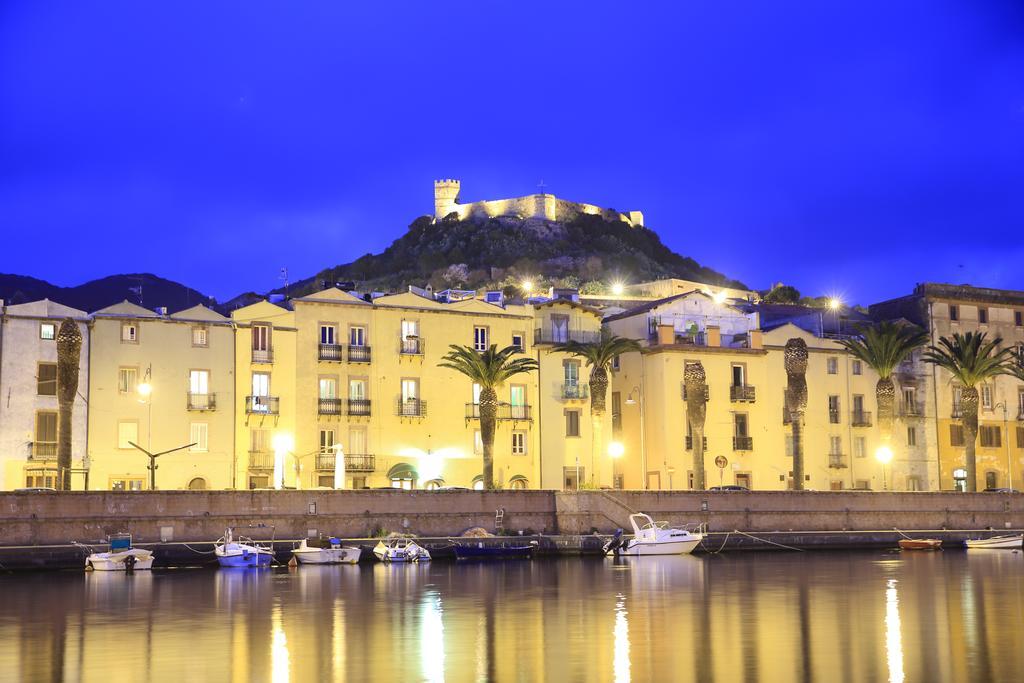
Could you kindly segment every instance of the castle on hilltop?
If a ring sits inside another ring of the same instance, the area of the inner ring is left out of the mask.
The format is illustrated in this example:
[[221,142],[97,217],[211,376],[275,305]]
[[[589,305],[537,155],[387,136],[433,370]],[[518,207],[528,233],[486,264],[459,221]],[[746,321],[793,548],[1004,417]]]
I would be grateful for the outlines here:
[[573,202],[557,198],[551,194],[543,193],[508,199],[488,200],[466,203],[459,203],[460,180],[445,179],[434,181],[435,220],[440,220],[453,213],[457,214],[460,220],[473,217],[482,218],[509,216],[520,218],[537,218],[550,221],[568,222],[582,214],[598,215],[609,221],[622,221],[634,227],[643,226],[643,214],[639,211],[631,211],[623,213],[589,204]]

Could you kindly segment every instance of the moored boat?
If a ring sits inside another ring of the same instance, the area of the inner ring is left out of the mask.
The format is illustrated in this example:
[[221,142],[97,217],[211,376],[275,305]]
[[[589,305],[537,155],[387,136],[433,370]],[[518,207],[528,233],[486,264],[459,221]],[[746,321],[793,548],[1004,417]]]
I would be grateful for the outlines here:
[[404,538],[380,540],[373,550],[375,556],[382,562],[414,562],[429,561],[431,557],[429,552],[412,539]]
[[85,561],[85,569],[99,571],[121,571],[148,570],[152,568],[153,558],[153,551],[133,547],[131,534],[115,534],[109,538],[110,548],[108,552],[95,552],[88,555]]
[[970,549],[1021,549],[1024,544],[1024,535],[1005,535],[1001,536],[996,536],[983,539],[971,539],[965,540],[965,546]]
[[629,519],[634,531],[633,538],[623,539],[621,528],[603,547],[605,554],[638,556],[647,555],[668,555],[689,554],[704,539],[704,534],[686,529],[668,528],[667,522],[654,522],[650,516],[642,513],[631,514]]
[[506,546],[488,545],[478,541],[474,542],[463,540],[453,541],[454,551],[457,560],[493,560],[516,559],[531,559],[537,544],[533,542],[527,545],[515,546]]
[[300,564],[358,564],[361,553],[361,548],[352,546],[344,546],[340,539],[332,537],[327,539],[319,538],[303,539],[298,547],[292,551],[293,555]]
[[941,549],[941,539],[901,539],[898,543],[901,550],[937,550]]
[[273,549],[269,546],[260,544],[249,538],[240,536],[235,540],[232,527],[225,530],[225,535],[215,543],[214,551],[219,564],[223,567],[265,567],[270,565],[273,560]]

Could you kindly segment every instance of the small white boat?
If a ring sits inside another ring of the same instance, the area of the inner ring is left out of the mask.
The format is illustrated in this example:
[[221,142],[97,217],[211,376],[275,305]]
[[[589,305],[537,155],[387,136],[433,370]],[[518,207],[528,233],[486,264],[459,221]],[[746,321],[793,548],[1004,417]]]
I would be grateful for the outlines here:
[[117,534],[110,537],[110,550],[106,552],[95,552],[88,555],[85,561],[86,570],[107,571],[121,571],[148,570],[152,568],[153,558],[153,551],[133,547],[131,534]]
[[266,545],[260,545],[251,539],[241,536],[236,540],[233,536],[233,529],[228,527],[224,536],[216,541],[214,549],[217,560],[222,567],[260,567],[269,566],[273,559],[273,551],[271,547]]
[[1006,535],[1002,536],[996,536],[984,539],[970,539],[965,541],[965,546],[970,549],[1021,549],[1024,544],[1024,535]]
[[343,546],[340,539],[332,537],[328,539],[318,538],[302,540],[298,548],[293,550],[293,555],[300,564],[358,564],[361,553],[361,548],[352,546]]
[[381,562],[411,562],[430,561],[431,557],[428,551],[416,543],[413,539],[403,538],[381,540],[373,549],[374,554]]
[[668,555],[689,554],[704,539],[704,534],[684,529],[668,528],[667,522],[654,522],[650,516],[642,513],[630,514],[630,520],[634,533],[633,538],[627,540],[622,537],[622,529],[618,530],[613,538],[604,545],[605,554],[640,556],[644,555]]

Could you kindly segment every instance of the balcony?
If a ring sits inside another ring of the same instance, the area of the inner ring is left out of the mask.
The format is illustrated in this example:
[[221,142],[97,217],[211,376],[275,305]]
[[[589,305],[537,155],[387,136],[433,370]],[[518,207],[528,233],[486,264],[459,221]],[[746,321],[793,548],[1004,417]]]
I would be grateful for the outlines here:
[[750,385],[732,385],[730,388],[730,401],[735,402],[754,402],[756,396],[755,391],[755,387]]
[[924,408],[923,404],[907,402],[902,402],[900,408],[900,413],[902,417],[922,417],[924,414]]
[[571,341],[583,343],[594,343],[600,341],[601,337],[601,331],[593,331],[573,330],[561,328],[535,328],[534,344],[562,344]]
[[959,404],[953,404],[951,411],[951,419],[961,419],[963,416],[963,407]]
[[368,399],[347,399],[347,414],[350,416],[354,416],[369,417],[371,414],[371,401]]
[[274,453],[267,451],[256,451],[250,450],[249,455],[249,464],[248,466],[250,470],[274,470]]
[[[689,451],[693,450],[693,436],[685,436],[685,450]],[[702,437],[702,442],[703,450],[706,451],[707,449],[707,436]]]
[[[375,471],[375,456],[364,454],[344,454],[344,459],[346,472],[371,472]],[[334,453],[322,453],[316,454],[316,469],[320,471],[332,472],[335,470],[336,456]]]
[[843,454],[829,454],[829,468],[836,469],[840,469],[847,468],[848,466],[847,456]]
[[37,441],[32,444],[32,449],[30,453],[30,459],[40,461],[56,460],[58,447],[57,442],[45,442]]
[[834,424],[840,424],[840,413],[838,409],[829,408],[829,423]]
[[403,339],[400,339],[399,350],[400,355],[407,356],[420,356],[424,355],[424,341],[418,337],[407,337]]
[[[532,420],[530,405],[514,405],[507,403],[499,403],[496,408],[496,419],[499,421],[509,421]],[[477,403],[466,403],[466,419],[480,419],[480,405]]]
[[279,397],[263,396],[247,396],[245,408],[247,414],[279,415]]
[[343,359],[343,346],[336,344],[319,344],[318,349],[318,358],[320,361],[333,362],[341,362]]
[[371,363],[371,346],[360,346],[348,345],[348,363]]
[[342,415],[342,399],[338,398],[318,398],[318,415]]
[[269,364],[273,363],[273,349],[252,349],[252,363],[257,364]]
[[749,436],[733,436],[733,451],[751,451],[753,448],[753,437]]
[[[685,382],[681,382],[681,396],[684,401],[688,400],[688,391]],[[706,385],[704,387],[704,397],[705,401],[710,401],[710,387]]]
[[427,412],[427,404],[425,400],[413,398],[409,398],[403,399],[399,397],[396,402],[396,415],[403,417],[425,417]]
[[576,383],[564,383],[560,385],[562,400],[585,400],[589,398],[589,385]]
[[202,411],[215,410],[216,406],[215,394],[190,393],[187,394],[187,409],[191,411]]
[[870,427],[872,424],[872,413],[868,411],[853,411],[851,415],[851,423],[853,427]]

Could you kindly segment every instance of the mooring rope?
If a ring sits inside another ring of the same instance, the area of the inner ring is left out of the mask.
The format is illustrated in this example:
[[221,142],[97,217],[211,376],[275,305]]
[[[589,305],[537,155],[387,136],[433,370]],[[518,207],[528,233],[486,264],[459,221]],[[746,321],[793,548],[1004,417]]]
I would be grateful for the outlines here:
[[746,536],[755,540],[770,544],[781,547],[785,549],[802,552],[805,550],[795,547],[789,546],[766,539],[759,538],[748,533],[737,530],[734,530],[734,534],[735,533]]
[[186,543],[182,543],[181,545],[191,551],[197,554],[204,555],[215,554],[215,550],[207,551],[202,551],[194,549],[190,545]]
[[727,532],[722,544],[718,550],[716,551],[709,550],[705,544],[703,537],[700,543],[705,550],[708,554],[720,554],[724,549],[730,537],[732,532]]

